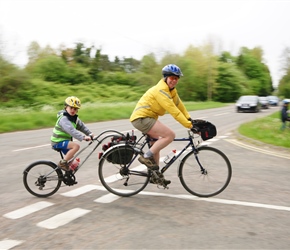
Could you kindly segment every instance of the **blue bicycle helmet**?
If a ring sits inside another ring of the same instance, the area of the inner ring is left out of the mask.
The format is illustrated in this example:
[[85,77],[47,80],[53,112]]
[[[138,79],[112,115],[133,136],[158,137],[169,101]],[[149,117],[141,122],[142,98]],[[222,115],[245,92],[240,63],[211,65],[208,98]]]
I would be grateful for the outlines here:
[[169,64],[164,67],[163,67],[162,71],[162,75],[165,77],[172,76],[172,75],[179,76],[177,77],[183,76],[183,75],[179,67],[173,64]]

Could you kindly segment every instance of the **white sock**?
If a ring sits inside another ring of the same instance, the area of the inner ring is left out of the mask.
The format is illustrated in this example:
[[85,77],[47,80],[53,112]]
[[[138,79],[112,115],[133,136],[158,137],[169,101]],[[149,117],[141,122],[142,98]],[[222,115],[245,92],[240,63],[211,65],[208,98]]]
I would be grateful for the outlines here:
[[150,150],[144,154],[144,158],[149,158],[153,156],[153,154]]

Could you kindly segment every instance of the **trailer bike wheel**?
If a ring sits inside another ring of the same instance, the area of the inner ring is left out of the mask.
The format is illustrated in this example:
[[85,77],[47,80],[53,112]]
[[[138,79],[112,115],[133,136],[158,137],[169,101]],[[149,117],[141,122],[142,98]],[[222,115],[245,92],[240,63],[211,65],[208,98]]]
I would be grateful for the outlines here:
[[33,163],[26,168],[23,173],[23,182],[25,187],[28,192],[37,197],[42,197],[42,198],[50,196],[57,192],[61,185],[63,177],[62,170],[58,169],[55,163],[47,161],[38,161]]

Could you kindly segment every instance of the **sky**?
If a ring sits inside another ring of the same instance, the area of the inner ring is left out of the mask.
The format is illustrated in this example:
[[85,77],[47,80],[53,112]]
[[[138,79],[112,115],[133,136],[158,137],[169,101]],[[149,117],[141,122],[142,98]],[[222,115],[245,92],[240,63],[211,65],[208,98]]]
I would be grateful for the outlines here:
[[154,53],[158,59],[167,53],[177,53],[182,55],[190,45],[197,47],[201,46],[210,41],[214,44],[218,51],[230,51],[234,56],[238,55],[240,47],[246,47],[250,49],[260,46],[264,52],[264,61],[269,67],[274,86],[276,87],[282,75],[281,69],[282,65],[281,61],[284,49],[290,46],[290,0],[169,0],[18,0],[0,0],[0,47],[13,63],[22,66],[27,63],[27,48],[32,41],[37,41],[42,48],[48,45],[56,49],[62,44],[72,48],[76,42],[81,42],[88,46],[94,46],[101,50],[101,54],[107,54],[112,61],[116,57],[132,57],[140,61],[145,54]]

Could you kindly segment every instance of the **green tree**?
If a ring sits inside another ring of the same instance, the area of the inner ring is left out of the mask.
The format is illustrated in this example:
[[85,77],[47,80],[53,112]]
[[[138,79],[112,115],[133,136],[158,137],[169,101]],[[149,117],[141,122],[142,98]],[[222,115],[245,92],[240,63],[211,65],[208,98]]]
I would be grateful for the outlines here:
[[211,49],[208,45],[199,48],[193,46],[189,46],[185,52],[182,58],[179,59],[178,64],[181,68],[184,76],[181,80],[182,84],[178,85],[179,92],[182,97],[185,101],[202,101],[209,100],[214,97],[216,85],[215,78],[217,74],[217,61],[214,55],[212,54]]
[[116,71],[122,71],[122,68],[120,62],[121,64],[121,61],[117,55],[114,60],[114,61],[111,66],[111,70],[115,72]]
[[286,73],[281,79],[279,82],[278,91],[279,95],[284,97],[286,98],[290,98],[290,68]]
[[219,55],[218,61],[226,63],[236,63],[236,57],[232,56],[230,52],[224,51],[223,51],[220,56]]
[[279,82],[278,89],[278,94],[281,96],[288,98],[290,98],[290,48],[288,47],[286,47],[283,52],[281,58],[281,69],[283,76],[280,80]]
[[74,50],[71,48],[65,48],[65,47],[61,45],[60,50],[60,57],[63,59],[65,63],[69,65],[73,65],[77,63],[74,60]]
[[92,79],[96,81],[99,80],[99,76],[101,71],[101,51],[102,50],[98,49],[95,54],[94,58],[93,58],[88,72]]
[[[0,101],[3,102],[7,102],[11,100],[17,100],[19,105],[23,103],[23,99],[21,95],[21,91],[26,88],[29,88],[30,84],[30,80],[28,75],[25,71],[20,69],[6,60],[0,54],[0,93],[1,93],[0,97]],[[24,97],[26,102],[29,102],[30,99],[29,96],[25,96],[27,97]]]
[[149,75],[153,75],[152,74],[157,67],[158,69],[158,65],[159,66],[157,62],[154,54],[152,52],[151,54],[145,55],[141,60],[140,68],[140,72],[142,72]]
[[75,46],[73,57],[76,63],[78,63],[86,67],[88,67],[90,64],[91,60],[90,56],[91,50],[91,48],[87,48],[83,43],[79,42],[77,43],[76,44],[76,48]]
[[40,78],[46,81],[57,82],[66,82],[66,76],[68,69],[68,67],[63,60],[59,57],[55,55],[50,55],[52,56],[46,56],[48,57],[38,59],[34,64],[33,68],[31,70],[32,73],[35,77]]
[[244,73],[248,77],[250,84],[250,88],[253,94],[260,95],[268,95],[272,93],[273,89],[272,82],[269,69],[263,62],[263,53],[262,49],[258,47],[251,50],[245,47],[244,46],[241,50],[237,60],[237,65]]
[[106,55],[102,54],[100,57],[100,70],[105,71],[111,71],[112,67],[112,65],[109,59],[108,55]]
[[215,101],[224,102],[232,102],[236,101],[239,97],[241,95],[246,94],[245,87],[245,82],[247,82],[247,78],[240,72],[234,63],[230,62],[220,62],[219,64],[218,71],[218,75],[216,79],[217,84],[216,91],[216,96],[215,94],[214,99]]
[[129,58],[125,58],[125,56],[121,62],[121,66],[126,73],[133,73],[138,71],[140,66],[141,62],[131,57]]

